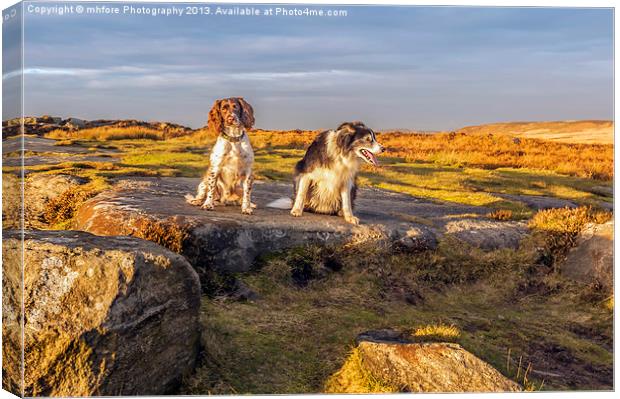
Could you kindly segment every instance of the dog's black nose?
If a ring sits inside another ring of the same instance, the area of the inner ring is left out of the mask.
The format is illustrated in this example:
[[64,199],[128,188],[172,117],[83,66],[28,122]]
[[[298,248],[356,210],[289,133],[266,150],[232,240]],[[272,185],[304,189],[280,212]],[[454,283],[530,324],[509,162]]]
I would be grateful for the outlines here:
[[385,147],[381,145],[379,145],[379,153],[383,153],[385,151]]

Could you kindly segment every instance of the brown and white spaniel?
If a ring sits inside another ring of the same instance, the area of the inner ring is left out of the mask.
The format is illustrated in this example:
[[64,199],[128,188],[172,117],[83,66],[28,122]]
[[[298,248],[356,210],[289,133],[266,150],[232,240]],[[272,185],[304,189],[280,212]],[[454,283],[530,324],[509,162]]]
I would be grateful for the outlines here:
[[216,204],[222,204],[241,203],[242,214],[252,214],[251,194],[253,181],[252,170],[254,155],[248,136],[248,130],[252,128],[255,122],[253,109],[249,103],[240,97],[216,100],[209,114],[208,129],[218,135],[210,156],[210,167],[198,187],[196,197],[188,194],[184,197],[191,205],[200,205],[203,209],[212,210]]

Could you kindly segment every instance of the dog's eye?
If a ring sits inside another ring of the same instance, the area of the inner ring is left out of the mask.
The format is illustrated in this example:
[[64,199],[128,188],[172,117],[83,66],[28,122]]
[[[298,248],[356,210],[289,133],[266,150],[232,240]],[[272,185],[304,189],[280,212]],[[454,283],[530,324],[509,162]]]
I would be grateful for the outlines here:
[[224,104],[223,106],[222,104],[222,109],[228,109],[229,107],[229,105],[228,104]]

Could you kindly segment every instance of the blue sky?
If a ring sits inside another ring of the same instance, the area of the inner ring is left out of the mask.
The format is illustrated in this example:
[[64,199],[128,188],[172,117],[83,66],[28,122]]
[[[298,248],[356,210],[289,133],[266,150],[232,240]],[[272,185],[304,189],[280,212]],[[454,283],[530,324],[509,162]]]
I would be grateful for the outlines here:
[[[530,120],[613,119],[613,12],[609,9],[486,8],[449,7],[319,6],[315,8],[347,9],[347,17],[284,17],[204,16],[160,17],[131,15],[109,16],[78,15],[42,16],[25,13],[25,114],[33,115],[47,114],[87,118],[130,118],[173,121],[195,127],[205,125],[209,108],[217,97],[243,96],[255,106],[257,127],[278,129],[331,128],[343,121],[358,119],[377,129],[404,128],[433,130],[452,129],[467,125],[499,121]],[[11,78],[4,69],[5,85]]]

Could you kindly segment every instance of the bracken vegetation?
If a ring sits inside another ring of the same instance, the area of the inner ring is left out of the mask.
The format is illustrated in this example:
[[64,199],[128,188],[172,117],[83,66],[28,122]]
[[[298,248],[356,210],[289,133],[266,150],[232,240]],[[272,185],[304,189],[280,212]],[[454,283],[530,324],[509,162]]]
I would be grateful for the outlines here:
[[566,175],[602,180],[611,180],[613,176],[613,145],[571,144],[524,138],[518,140],[502,135],[470,135],[463,133],[441,133],[432,135],[410,134],[383,134],[379,139],[388,149],[387,156],[403,157],[409,162],[433,162],[446,165],[475,167],[485,169],[495,169],[504,167],[537,169],[551,171]]

